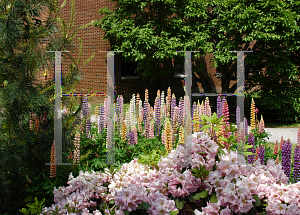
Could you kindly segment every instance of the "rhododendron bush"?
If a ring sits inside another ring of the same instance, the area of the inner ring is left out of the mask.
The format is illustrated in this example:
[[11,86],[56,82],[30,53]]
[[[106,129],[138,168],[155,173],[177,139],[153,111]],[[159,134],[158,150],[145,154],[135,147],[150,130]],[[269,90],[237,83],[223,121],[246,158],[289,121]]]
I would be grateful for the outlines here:
[[165,157],[161,156],[161,161],[157,163],[157,168],[140,163],[137,158],[125,164],[117,171],[111,171],[107,168],[103,173],[97,172],[80,172],[79,176],[75,178],[70,173],[68,187],[60,187],[54,190],[54,204],[50,207],[42,209],[45,214],[133,214],[179,214],[185,207],[190,214],[255,214],[265,212],[264,214],[299,214],[300,208],[300,183],[288,184],[289,180],[285,174],[280,163],[276,164],[274,160],[269,159],[266,165],[262,165],[259,157],[253,164],[249,164],[241,157],[242,162],[237,163],[237,152],[219,148],[219,145],[203,132],[199,132],[188,136],[185,144],[180,144]]

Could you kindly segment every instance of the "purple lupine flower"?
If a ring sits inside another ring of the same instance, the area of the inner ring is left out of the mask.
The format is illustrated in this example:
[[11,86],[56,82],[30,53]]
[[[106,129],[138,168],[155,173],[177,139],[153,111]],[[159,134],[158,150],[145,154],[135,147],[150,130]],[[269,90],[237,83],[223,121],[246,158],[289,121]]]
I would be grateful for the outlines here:
[[86,118],[88,114],[88,100],[86,96],[83,97],[82,108],[82,112],[81,110],[82,116],[81,114],[82,118]]
[[173,123],[174,117],[174,113],[176,105],[176,98],[174,93],[172,94],[171,103],[171,120],[172,128],[174,124]]
[[130,144],[130,133],[132,132],[128,131],[126,133],[126,139],[128,144]]
[[135,145],[135,137],[133,129],[132,128],[129,134],[130,138],[129,139],[130,143],[129,141],[130,145]]
[[99,110],[99,120],[98,133],[102,134],[101,133],[103,132],[105,124],[105,111],[104,106],[105,105],[101,104]]
[[265,165],[265,149],[263,145],[260,146],[259,155],[260,161],[262,165]]
[[295,181],[296,184],[299,181],[300,177],[300,149],[299,145],[296,145],[296,147],[294,151],[294,162],[293,173],[293,177]]
[[119,125],[120,121],[120,98],[118,95],[116,102],[116,110],[115,108],[116,116],[116,123],[118,123]]
[[221,103],[223,107],[224,102],[225,104],[226,99],[225,95],[223,98],[222,96],[222,103]]
[[155,132],[156,136],[160,136],[161,130],[161,117],[162,113],[161,112],[161,101],[160,97],[157,97],[155,100],[155,105],[154,109],[155,113]]
[[91,120],[89,119],[87,119],[86,126],[86,136],[89,138],[91,138],[91,133],[90,135],[91,127]]
[[148,139],[149,135],[150,120],[149,116],[150,116],[149,108],[149,104],[147,100],[145,100],[144,103],[144,122],[145,134],[145,138]]
[[178,112],[179,110],[177,106],[175,106],[173,111],[173,115],[171,121],[172,119],[172,125],[171,123],[172,127],[173,129],[176,124],[178,120]]
[[83,99],[83,104],[82,113],[83,117],[86,117],[88,114],[88,100],[86,96],[84,96]]
[[222,102],[220,94],[217,98],[217,116],[219,119],[222,115]]
[[183,126],[184,124],[184,101],[181,97],[179,103],[178,118],[178,127]]
[[253,145],[253,147],[251,148],[246,149],[248,150],[248,151],[253,153],[253,155],[248,155],[247,160],[248,158],[248,163],[251,164],[255,163],[254,162],[255,145],[255,139],[253,134],[251,133],[249,133],[248,139],[248,143],[249,145]]
[[244,123],[245,127],[244,125],[245,129],[244,127],[245,131],[245,133],[244,131],[246,137],[248,134],[248,123],[246,117],[244,119]]
[[137,128],[135,127],[133,128],[134,138],[134,144],[137,144],[138,142]]
[[237,130],[241,129],[240,128],[241,120],[240,112],[240,108],[241,107],[237,106],[236,111],[236,120]]
[[283,145],[282,148],[282,167],[286,176],[289,178],[290,178],[291,164],[291,152],[292,146],[289,138]]

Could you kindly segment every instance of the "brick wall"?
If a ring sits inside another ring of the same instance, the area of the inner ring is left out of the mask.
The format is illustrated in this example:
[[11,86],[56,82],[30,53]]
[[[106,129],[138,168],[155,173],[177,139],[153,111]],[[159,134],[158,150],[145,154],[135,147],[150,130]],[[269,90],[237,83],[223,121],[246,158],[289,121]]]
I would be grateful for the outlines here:
[[[89,89],[93,93],[106,93],[106,73],[107,69],[106,60],[106,52],[98,52],[101,50],[110,50],[110,45],[107,40],[103,40],[104,32],[93,26],[90,26],[85,29],[80,31],[77,36],[83,39],[83,49],[82,62],[90,56],[94,52],[96,53],[94,59],[82,68],[83,73],[82,80],[76,88],[76,93],[88,93]],[[174,78],[173,74],[168,75],[150,84],[149,80],[143,81],[141,77],[137,80],[121,80],[121,58],[117,56],[115,58],[115,73],[116,95],[123,95],[126,103],[128,102],[132,94],[140,93],[142,99],[144,99],[144,93],[146,88],[148,88],[150,99],[155,99],[157,89],[160,89],[166,92],[167,88],[170,86],[177,98],[184,95],[184,79]],[[99,20],[102,18],[97,11],[103,7],[107,7],[113,9],[113,3],[108,0],[103,1],[87,0],[76,0],[76,13],[75,26],[80,26],[88,23],[94,20]],[[209,60],[212,55],[208,55],[201,60],[206,62],[206,67],[203,71],[208,77],[213,92],[221,93],[221,80],[215,76],[216,72],[216,68],[211,68],[211,64]],[[44,82],[47,80],[53,80],[54,69],[48,72],[48,74],[45,78],[42,72],[38,74],[38,80]],[[204,91],[200,83],[195,80],[193,80],[192,92],[204,92]],[[70,6],[69,0],[67,4],[62,11],[62,18],[68,21]],[[67,73],[69,63],[65,57],[63,57],[62,62],[63,66],[62,70],[63,76]],[[70,53],[73,57],[77,57],[78,49]],[[75,37],[74,42],[75,47],[79,47],[79,41]],[[103,100],[100,97],[91,99],[97,99]],[[64,0],[60,0],[61,5]],[[193,74],[197,77],[196,73]]]

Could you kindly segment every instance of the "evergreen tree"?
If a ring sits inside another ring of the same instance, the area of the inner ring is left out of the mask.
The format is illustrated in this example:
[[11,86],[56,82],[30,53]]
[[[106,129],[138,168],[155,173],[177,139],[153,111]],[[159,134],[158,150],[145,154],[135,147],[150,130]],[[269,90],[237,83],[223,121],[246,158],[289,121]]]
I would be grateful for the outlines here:
[[[47,196],[43,187],[37,185],[38,178],[40,184],[44,179],[40,176],[43,174],[49,176],[49,166],[44,165],[50,161],[50,150],[54,137],[54,87],[53,80],[49,80],[45,85],[37,82],[36,75],[46,70],[52,71],[54,60],[54,54],[46,51],[51,50],[67,50],[74,51],[73,40],[79,30],[88,26],[89,24],[74,29],[75,11],[75,1],[71,1],[69,24],[59,17],[60,11],[68,1],[65,0],[62,5],[58,5],[58,0],[1,0],[0,5],[0,129],[0,213],[18,214],[19,210],[32,200],[34,196],[29,195],[29,190],[34,191],[33,183],[39,194],[38,198],[47,197],[53,202],[53,195],[50,191]],[[63,86],[65,93],[74,92],[74,88],[80,79],[80,56],[76,60],[69,54],[63,54],[64,59],[69,58],[71,63],[69,72],[63,79]],[[63,125],[64,138],[63,151],[71,144],[71,133],[75,133],[72,125],[79,110],[69,117]],[[66,183],[67,177],[64,181],[56,179],[55,183]],[[92,56],[83,63],[84,65],[94,57]],[[65,98],[64,103],[71,102]],[[44,42],[49,41],[45,47]],[[65,171],[65,176],[70,172]],[[67,159],[64,153],[63,159]],[[72,167],[60,167],[66,169]]]

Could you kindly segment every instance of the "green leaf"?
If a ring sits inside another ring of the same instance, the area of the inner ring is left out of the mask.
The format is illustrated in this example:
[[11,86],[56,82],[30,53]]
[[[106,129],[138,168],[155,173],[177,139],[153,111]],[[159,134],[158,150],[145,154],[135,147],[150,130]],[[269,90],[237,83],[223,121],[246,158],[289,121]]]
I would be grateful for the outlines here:
[[201,115],[201,119],[204,123],[204,121],[208,121],[209,119],[209,117],[205,115]]
[[29,214],[30,210],[28,210],[24,208],[21,209],[23,210],[18,210],[21,212],[25,214]]
[[176,211],[172,211],[171,210],[170,215],[177,215],[179,211],[177,210]]
[[137,209],[146,210],[150,207],[150,204],[147,202],[143,202],[139,205],[138,205]]
[[253,148],[255,146],[246,144],[245,147],[246,149],[251,148]]
[[183,200],[179,200],[177,197],[175,200],[176,206],[180,211],[184,206],[184,201]]
[[203,130],[204,130],[211,127],[211,125],[205,125],[200,129]]
[[260,204],[260,200],[258,196],[259,195],[254,194],[256,195],[253,195],[253,199],[255,199],[255,202],[253,202],[253,205],[258,207],[259,205],[260,207],[261,202]]
[[194,195],[193,198],[196,200],[201,200],[199,199],[204,198],[208,196],[208,191],[205,190],[201,192]]
[[210,202],[213,203],[217,203],[217,198],[216,193],[212,193],[211,197],[210,198]]
[[221,155],[224,155],[225,153],[225,151],[221,148],[219,146],[218,151]]
[[219,132],[221,130],[217,127],[213,127],[212,129],[217,132]]
[[253,155],[253,153],[251,152],[243,152],[244,155],[248,156],[249,155]]

